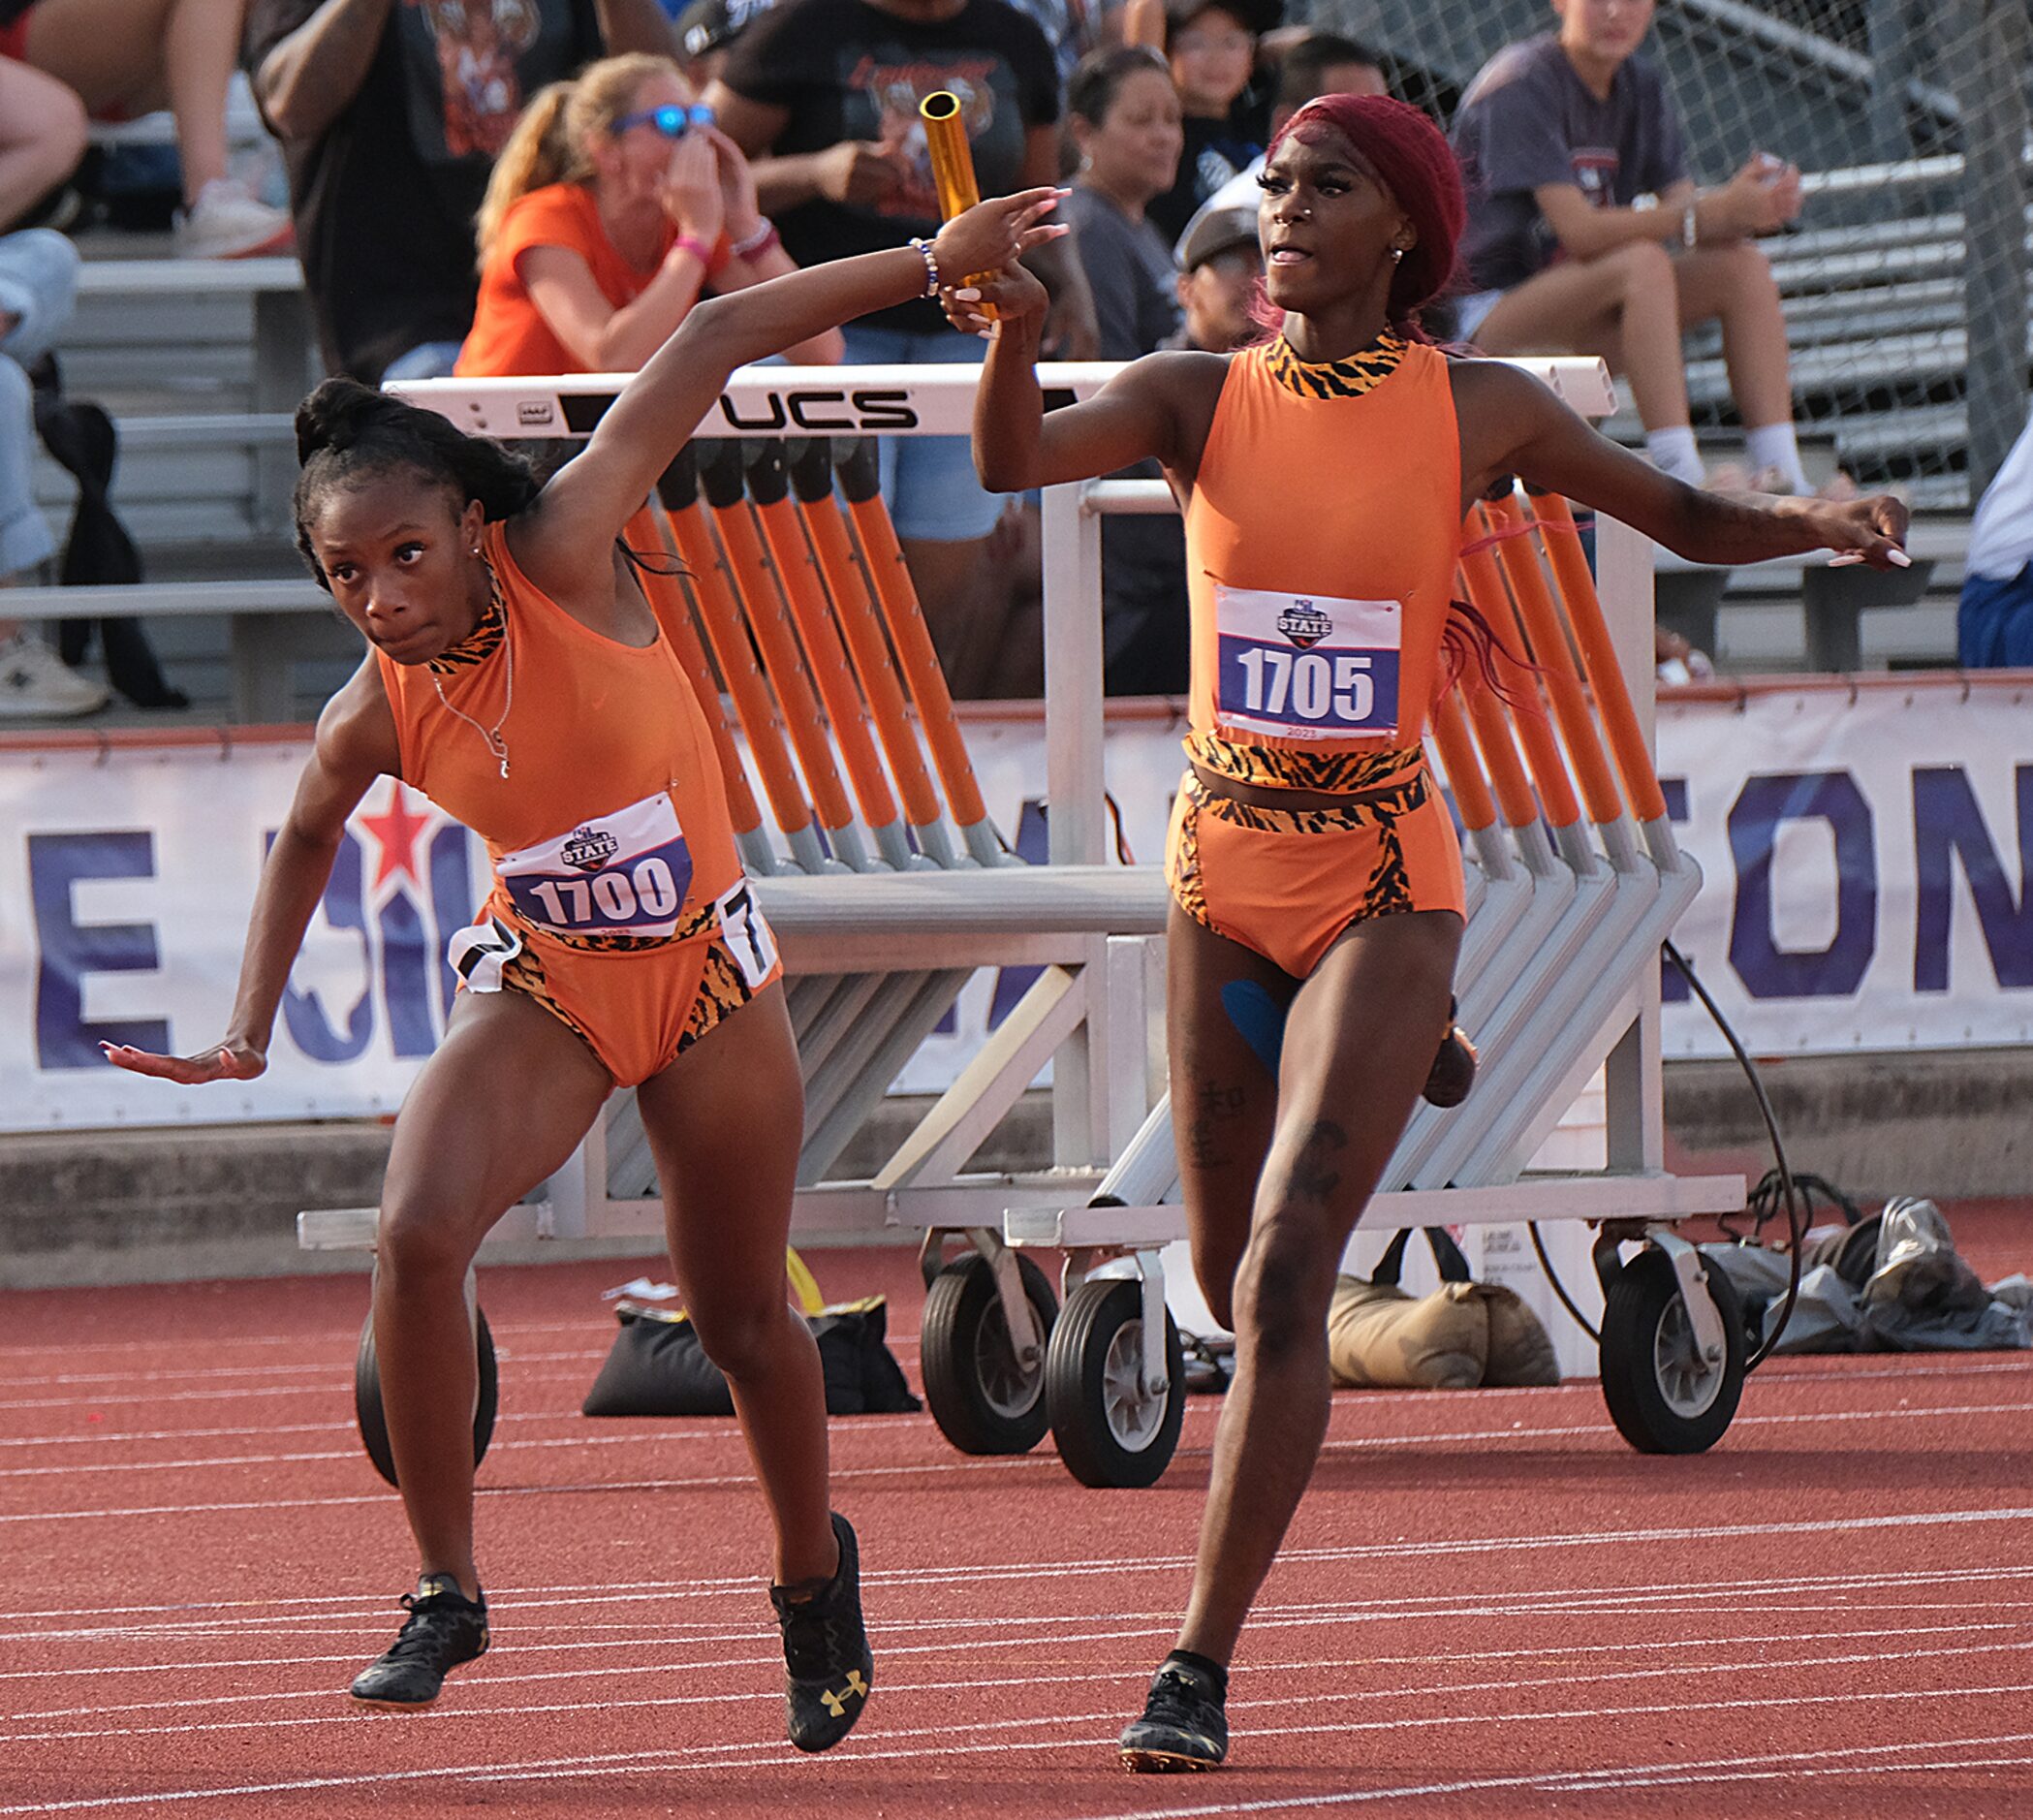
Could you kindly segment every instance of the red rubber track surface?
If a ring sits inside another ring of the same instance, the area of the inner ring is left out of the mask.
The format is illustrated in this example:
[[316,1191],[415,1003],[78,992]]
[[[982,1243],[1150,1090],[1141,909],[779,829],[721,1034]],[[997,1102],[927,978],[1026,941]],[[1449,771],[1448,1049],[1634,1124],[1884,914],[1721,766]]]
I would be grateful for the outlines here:
[[[588,1422],[576,1413],[612,1332],[597,1294],[635,1269],[610,1264],[485,1270],[481,1284],[501,1357],[503,1411],[478,1506],[496,1644],[423,1715],[357,1710],[344,1685],[391,1637],[414,1560],[396,1503],[359,1451],[349,1383],[366,1285],[357,1277],[11,1295],[0,1369],[0,1815],[808,1814],[1112,1816],[1388,1811],[1414,1815],[2008,1814],[2033,1810],[2033,1365],[2025,1354],[1783,1362],[1753,1377],[1730,1434],[1705,1458],[1640,1459],[1615,1437],[1592,1383],[1544,1391],[1337,1396],[1325,1455],[1235,1668],[1231,1767],[1214,1777],[1125,1777],[1111,1744],[1170,1640],[1185,1590],[1218,1399],[1193,1398],[1178,1458],[1154,1491],[1100,1493],[1073,1483],[1048,1444],[1022,1459],[963,1459],[923,1416],[843,1418],[832,1428],[838,1501],[862,1534],[877,1689],[860,1730],[828,1757],[802,1758],[784,1742],[761,1511],[733,1423]],[[889,1293],[894,1347],[914,1379],[920,1288],[908,1253],[817,1253],[829,1294]],[[1988,1280],[2026,1255],[2017,1216],[1956,1212],[1958,1235]]]

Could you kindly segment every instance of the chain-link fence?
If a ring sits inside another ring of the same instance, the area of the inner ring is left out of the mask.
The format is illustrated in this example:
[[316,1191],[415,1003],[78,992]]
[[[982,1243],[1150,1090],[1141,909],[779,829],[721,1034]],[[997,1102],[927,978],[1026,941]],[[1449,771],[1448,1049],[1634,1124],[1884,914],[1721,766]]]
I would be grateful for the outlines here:
[[[1661,0],[1644,52],[1660,66],[1680,110],[1694,174],[1703,185],[1723,183],[1759,149],[1795,162],[1806,174],[1807,203],[1797,230],[1765,243],[1786,299],[1797,416],[1810,449],[1869,486],[1897,483],[1920,507],[1965,508],[2025,422],[2029,343],[2026,149],[2030,31],[2026,0]],[[1349,33],[1383,51],[1397,91],[1447,120],[1471,77],[1500,46],[1557,26],[1548,0],[1290,0],[1287,16]],[[1713,330],[1689,340],[1689,379],[1698,433],[1718,455],[1738,431]]]

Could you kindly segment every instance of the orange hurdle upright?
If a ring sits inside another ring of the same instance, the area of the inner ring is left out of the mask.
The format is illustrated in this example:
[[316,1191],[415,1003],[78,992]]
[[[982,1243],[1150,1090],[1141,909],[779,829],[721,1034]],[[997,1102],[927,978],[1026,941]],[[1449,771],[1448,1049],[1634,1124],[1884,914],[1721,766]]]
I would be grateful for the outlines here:
[[794,863],[808,873],[822,870],[826,857],[798,777],[778,706],[759,667],[731,579],[699,498],[695,455],[689,445],[663,477],[659,487],[669,531],[687,572],[687,579],[722,676],[731,695],[775,820],[787,838]]

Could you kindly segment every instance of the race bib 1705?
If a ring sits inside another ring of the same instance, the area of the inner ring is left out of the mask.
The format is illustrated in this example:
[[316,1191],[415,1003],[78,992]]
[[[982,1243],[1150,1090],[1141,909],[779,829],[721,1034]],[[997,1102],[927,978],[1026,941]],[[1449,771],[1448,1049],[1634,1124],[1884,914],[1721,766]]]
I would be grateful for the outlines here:
[[1217,640],[1216,719],[1221,727],[1308,740],[1392,734],[1397,730],[1402,608],[1399,602],[1358,600],[1215,585]]
[[692,878],[692,860],[670,797],[661,793],[623,809],[584,822],[561,836],[499,858],[495,868],[518,911],[533,924],[567,933],[623,933],[653,937],[674,933]]

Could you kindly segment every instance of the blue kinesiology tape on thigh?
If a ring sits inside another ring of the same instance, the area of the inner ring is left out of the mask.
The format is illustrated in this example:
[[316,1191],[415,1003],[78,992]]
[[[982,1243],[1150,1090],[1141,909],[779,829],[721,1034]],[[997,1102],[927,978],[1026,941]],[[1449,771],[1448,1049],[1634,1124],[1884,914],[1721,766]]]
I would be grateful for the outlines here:
[[1221,987],[1221,1002],[1234,1026],[1253,1050],[1273,1079],[1277,1078],[1288,1008],[1280,1004],[1265,987],[1255,981],[1235,980]]

